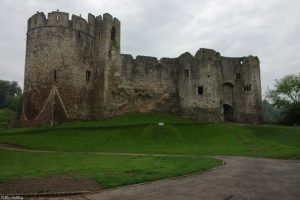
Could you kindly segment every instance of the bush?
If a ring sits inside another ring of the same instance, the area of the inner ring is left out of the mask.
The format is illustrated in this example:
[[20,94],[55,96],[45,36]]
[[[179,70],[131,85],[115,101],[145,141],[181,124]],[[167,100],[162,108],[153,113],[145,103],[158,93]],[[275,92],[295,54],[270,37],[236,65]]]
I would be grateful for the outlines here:
[[283,112],[280,121],[280,123],[290,125],[300,125],[300,105],[298,104],[292,104],[288,109]]
[[19,104],[21,97],[19,96],[6,96],[5,99],[5,101],[2,106],[3,108],[7,108],[13,111],[16,111],[19,105]]
[[274,123],[278,123],[280,116],[281,112],[282,111],[272,106],[273,105],[268,102],[268,101],[264,99],[262,103],[262,106],[263,118],[265,122]]
[[15,113],[15,112],[9,109],[5,108],[6,109],[0,109],[0,122],[4,124],[6,124],[10,122]]

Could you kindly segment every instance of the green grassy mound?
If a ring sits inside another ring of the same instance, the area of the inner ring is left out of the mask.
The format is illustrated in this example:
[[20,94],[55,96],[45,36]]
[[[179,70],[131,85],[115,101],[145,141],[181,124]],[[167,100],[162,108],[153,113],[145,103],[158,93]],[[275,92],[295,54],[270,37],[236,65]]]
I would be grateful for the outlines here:
[[58,126],[58,127],[63,128],[73,128],[86,127],[90,128],[97,127],[109,127],[126,126],[130,126],[135,125],[133,126],[142,125],[148,125],[157,124],[160,122],[168,123],[173,124],[187,123],[191,123],[190,121],[175,116],[164,114],[154,114],[146,113],[148,114],[140,113],[128,113],[130,114],[126,114],[119,116],[115,117],[106,119],[99,121],[89,121],[69,122],[65,123]]
[[[85,177],[95,179],[102,187],[107,188],[187,174],[208,169],[221,164],[221,161],[209,158],[187,156],[183,157],[163,157],[122,155],[124,156],[90,154],[93,152],[155,154],[214,155],[232,155],[266,157],[286,159],[300,159],[300,128],[292,127],[258,126],[210,123],[198,123],[189,121],[173,116],[157,114],[129,114],[101,121],[70,122],[54,127],[26,128],[0,130],[0,143],[10,143],[34,149],[58,151],[51,153],[40,153],[20,152],[0,150],[0,180],[19,178],[39,177],[56,174],[75,174]],[[165,126],[159,126],[158,122],[164,122]]]
[[[143,114],[128,114],[122,116],[101,121],[83,122],[71,122],[52,128],[47,127],[31,129],[11,129],[4,132],[0,135],[0,142],[7,143],[18,144],[27,147],[38,149],[73,152],[107,152],[130,153],[147,153],[170,154],[223,155],[229,155],[252,156],[277,158],[288,159],[295,159],[300,158],[300,128],[294,127],[277,127],[255,126],[248,126],[229,124],[201,123],[190,122],[186,120],[176,117],[167,115]],[[166,126],[158,126],[157,122],[164,122]]]

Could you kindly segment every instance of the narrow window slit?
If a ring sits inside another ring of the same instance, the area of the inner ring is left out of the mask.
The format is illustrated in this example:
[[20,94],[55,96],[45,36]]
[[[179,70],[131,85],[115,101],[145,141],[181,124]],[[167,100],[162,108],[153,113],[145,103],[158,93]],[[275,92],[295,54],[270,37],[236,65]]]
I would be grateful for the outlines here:
[[56,82],[57,78],[57,74],[56,70],[54,70],[53,77],[54,82]]
[[90,81],[91,75],[91,71],[86,71],[86,81]]
[[115,41],[115,37],[116,33],[114,26],[111,31],[111,41]]

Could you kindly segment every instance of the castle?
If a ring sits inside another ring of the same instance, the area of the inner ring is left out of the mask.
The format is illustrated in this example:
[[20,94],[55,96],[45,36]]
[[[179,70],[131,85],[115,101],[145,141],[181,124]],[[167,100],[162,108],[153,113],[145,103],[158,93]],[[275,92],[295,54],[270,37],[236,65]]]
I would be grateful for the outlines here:
[[100,15],[96,17],[89,13],[87,21],[80,16],[72,15],[70,21],[68,13],[57,11],[49,13],[47,18],[44,13],[38,12],[28,19],[25,69],[24,92],[17,118],[17,123],[24,126],[31,126],[41,124],[53,124],[68,120],[81,120],[102,119],[130,112],[144,112],[167,113],[201,121],[223,122],[228,121],[246,123],[257,123],[261,121],[261,89],[259,59],[253,56],[234,58],[224,57],[214,50],[208,49],[199,49],[194,57],[189,53],[184,53],[176,58],[164,58],[158,59],[154,57],[138,56],[134,58],[130,55],[120,53],[120,21],[109,14]]

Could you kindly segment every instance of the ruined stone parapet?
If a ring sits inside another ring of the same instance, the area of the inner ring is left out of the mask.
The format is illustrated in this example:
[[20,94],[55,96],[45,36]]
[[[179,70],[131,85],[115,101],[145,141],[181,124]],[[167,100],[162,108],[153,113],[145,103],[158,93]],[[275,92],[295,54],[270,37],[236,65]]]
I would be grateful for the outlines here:
[[95,36],[95,29],[97,25],[100,26],[105,26],[108,24],[113,24],[117,26],[120,26],[120,22],[117,18],[113,18],[110,14],[107,13],[103,15],[103,17],[100,15],[96,17],[93,15],[89,13],[88,16],[88,20],[85,19],[80,16],[82,15],[78,16],[73,14],[69,20],[69,13],[57,11],[52,11],[54,12],[48,13],[48,17],[47,18],[43,12],[38,12],[32,16],[28,19],[27,27],[27,31],[28,33],[33,30],[38,28],[51,27],[58,27],[65,28],[81,32],[90,36],[93,37]]
[[58,27],[70,29],[86,34],[93,37],[95,32],[91,31],[89,31],[94,29],[95,24],[93,23],[95,18],[93,15],[89,14],[89,22],[85,19],[80,16],[74,15],[73,14],[70,21],[69,18],[69,14],[65,12],[56,11],[52,11],[54,12],[48,13],[47,19],[43,12],[39,12],[34,15],[28,19],[28,25],[27,32],[29,32],[33,30],[38,28],[51,27]]
[[215,59],[219,57],[220,57],[220,53],[212,49],[201,48],[196,52],[195,57],[196,59],[211,60]]

